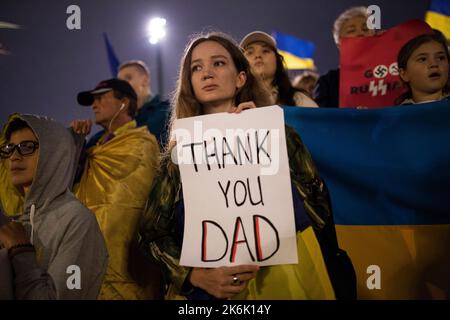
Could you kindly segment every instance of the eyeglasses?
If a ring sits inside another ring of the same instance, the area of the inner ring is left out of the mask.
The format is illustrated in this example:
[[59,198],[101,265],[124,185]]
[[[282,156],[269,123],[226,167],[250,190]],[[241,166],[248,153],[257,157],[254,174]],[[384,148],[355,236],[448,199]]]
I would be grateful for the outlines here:
[[23,141],[16,145],[11,143],[9,144],[4,145],[0,147],[0,158],[5,159],[6,159],[10,158],[16,149],[21,156],[27,156],[32,155],[39,146],[39,143],[34,141]]

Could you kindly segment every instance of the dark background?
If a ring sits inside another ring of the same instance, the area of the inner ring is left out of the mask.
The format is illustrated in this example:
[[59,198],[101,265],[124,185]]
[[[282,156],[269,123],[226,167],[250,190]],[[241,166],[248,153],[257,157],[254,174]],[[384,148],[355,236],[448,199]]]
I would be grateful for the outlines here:
[[[181,54],[191,34],[212,29],[229,33],[238,41],[247,33],[256,30],[269,32],[278,31],[312,41],[316,44],[315,62],[320,74],[338,66],[339,56],[331,32],[334,21],[340,13],[351,6],[377,4],[381,9],[381,28],[386,29],[412,18],[423,19],[429,4],[429,0],[375,0],[371,2],[347,0],[258,0],[160,0],[90,0],[44,0],[40,1],[26,0],[0,0],[0,20],[18,24],[24,27],[18,30],[0,29],[0,41],[10,49],[11,55],[0,55],[0,120],[2,124],[12,112],[32,113],[50,116],[68,125],[71,119],[92,117],[90,109],[77,106],[76,95],[79,91],[92,88],[101,80],[111,77],[102,33],[106,31],[120,61],[140,58],[148,64],[152,72],[153,93],[158,93],[156,74],[157,65],[154,47],[148,41],[146,35],[146,24],[151,17],[161,16],[167,19],[167,36],[161,44],[163,58],[164,94],[166,98],[174,88]],[[66,10],[71,3],[81,7],[81,30],[68,30],[66,26],[67,15]]]

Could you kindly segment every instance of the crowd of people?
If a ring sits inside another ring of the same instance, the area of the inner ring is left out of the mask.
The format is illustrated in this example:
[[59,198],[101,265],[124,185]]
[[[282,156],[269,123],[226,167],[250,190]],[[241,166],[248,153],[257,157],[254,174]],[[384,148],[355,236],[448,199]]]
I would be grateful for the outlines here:
[[[239,114],[245,110],[277,104],[302,107],[337,107],[339,103],[339,70],[332,70],[319,78],[314,72],[306,74],[292,84],[275,40],[267,33],[255,31],[246,35],[239,44],[227,35],[217,32],[200,35],[188,42],[181,60],[176,89],[169,103],[151,92],[149,69],[142,61],[134,60],[121,64],[116,78],[100,81],[95,88],[78,93],[77,100],[81,106],[91,107],[96,122],[103,129],[85,141],[91,130],[92,120],[74,120],[69,131],[57,122],[44,117],[18,114],[12,115],[4,126],[0,143],[0,206],[0,253],[0,280],[7,271],[11,274],[11,288],[0,286],[0,298],[31,299],[292,299],[356,299],[356,275],[350,258],[338,245],[328,189],[302,139],[292,128],[285,127],[295,220],[298,263],[271,266],[241,265],[212,268],[186,267],[180,265],[185,213],[180,169],[171,156],[176,144],[170,137],[176,120],[226,112]],[[404,105],[449,99],[449,53],[446,39],[437,30],[414,38],[404,45],[398,55],[399,75],[407,90],[397,103]],[[343,37],[369,36],[374,32],[367,28],[366,7],[355,7],[342,13],[334,23],[333,35],[338,48]],[[76,266],[81,270],[79,279],[70,277],[77,274]]]

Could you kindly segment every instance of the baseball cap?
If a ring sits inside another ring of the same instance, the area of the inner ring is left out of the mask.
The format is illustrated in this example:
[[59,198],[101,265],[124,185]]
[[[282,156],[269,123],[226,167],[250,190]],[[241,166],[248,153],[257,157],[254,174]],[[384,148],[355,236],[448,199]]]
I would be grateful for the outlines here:
[[240,48],[244,49],[250,44],[256,42],[263,42],[275,48],[276,48],[276,42],[274,38],[268,34],[264,32],[260,31],[255,31],[246,35],[242,40],[240,44]]
[[96,94],[105,93],[114,90],[122,93],[132,98],[137,99],[137,96],[134,90],[128,82],[126,81],[115,78],[111,78],[113,79],[104,80],[99,83],[95,88],[91,90],[78,93],[77,98],[78,103],[83,106],[91,106],[94,101],[94,95]]

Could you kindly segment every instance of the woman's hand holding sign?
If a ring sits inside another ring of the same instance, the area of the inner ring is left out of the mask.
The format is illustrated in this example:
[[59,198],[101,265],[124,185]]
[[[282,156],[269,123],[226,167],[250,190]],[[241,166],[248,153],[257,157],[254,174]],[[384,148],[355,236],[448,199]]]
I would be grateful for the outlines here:
[[228,112],[232,113],[239,113],[244,110],[248,109],[252,109],[257,107],[253,101],[249,101],[247,102],[243,102],[238,105],[239,106],[233,107],[231,111]]
[[222,299],[230,298],[235,295],[245,290],[248,284],[248,281],[256,277],[256,274],[260,267],[256,265],[239,265],[239,266],[212,268],[193,268],[189,280],[193,286],[203,289],[217,298]]

